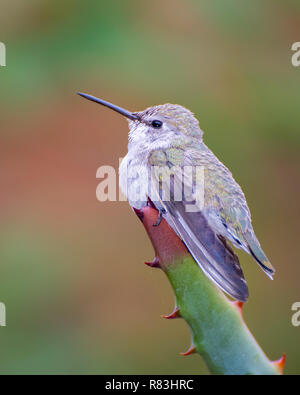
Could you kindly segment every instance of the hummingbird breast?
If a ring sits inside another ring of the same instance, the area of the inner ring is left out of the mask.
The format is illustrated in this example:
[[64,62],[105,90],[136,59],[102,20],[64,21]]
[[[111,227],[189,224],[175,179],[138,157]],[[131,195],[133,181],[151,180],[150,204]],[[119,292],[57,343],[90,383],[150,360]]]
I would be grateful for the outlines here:
[[139,153],[133,152],[131,149],[126,156],[122,159],[119,169],[119,184],[122,191],[125,196],[126,196],[131,207],[133,207],[137,209],[141,209],[147,205],[148,197],[148,186],[150,178],[149,175],[149,167],[147,164],[147,160],[145,160],[145,155],[143,156]]

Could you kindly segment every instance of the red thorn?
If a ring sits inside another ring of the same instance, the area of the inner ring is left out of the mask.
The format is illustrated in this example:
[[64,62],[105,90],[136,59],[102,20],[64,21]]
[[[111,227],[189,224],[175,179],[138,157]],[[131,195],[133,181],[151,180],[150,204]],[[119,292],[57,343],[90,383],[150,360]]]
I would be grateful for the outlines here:
[[180,318],[181,316],[180,312],[178,307],[175,307],[174,311],[169,315],[163,315],[162,318],[169,319],[171,319]]
[[145,262],[146,265],[152,268],[161,268],[161,266],[159,262],[159,260],[156,256],[152,262]]
[[196,347],[192,345],[186,352],[182,353],[179,354],[182,356],[188,356],[193,354],[196,353]]
[[243,309],[244,303],[240,301],[234,301],[232,302],[231,302],[237,309],[240,313],[241,315],[243,311]]
[[284,353],[280,359],[275,361],[270,362],[278,369],[281,374],[283,374],[286,360],[286,354]]

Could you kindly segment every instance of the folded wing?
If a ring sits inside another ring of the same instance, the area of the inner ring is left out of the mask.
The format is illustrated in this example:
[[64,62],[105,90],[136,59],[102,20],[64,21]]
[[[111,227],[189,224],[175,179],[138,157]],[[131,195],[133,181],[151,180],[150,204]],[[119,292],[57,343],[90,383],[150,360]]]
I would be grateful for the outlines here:
[[[171,227],[176,231],[199,266],[206,275],[220,288],[234,299],[245,302],[248,297],[248,289],[238,258],[222,237],[217,235],[210,227],[203,213],[200,209],[190,212],[188,207],[192,204],[197,206],[197,202],[192,200],[192,186],[185,186],[185,194],[180,201],[175,201],[174,196],[178,196],[178,189],[182,187],[182,179],[175,173],[172,177],[172,182],[161,182],[159,187],[154,188],[157,199],[166,211],[165,218]],[[152,185],[158,185],[156,177]],[[170,196],[170,199],[164,199],[164,195]]]

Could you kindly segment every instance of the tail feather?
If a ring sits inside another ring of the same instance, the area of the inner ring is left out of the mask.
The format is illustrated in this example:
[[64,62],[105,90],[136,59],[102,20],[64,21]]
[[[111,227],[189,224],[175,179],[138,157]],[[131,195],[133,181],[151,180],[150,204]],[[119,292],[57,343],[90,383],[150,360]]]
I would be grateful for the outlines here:
[[260,245],[255,235],[248,234],[244,236],[250,253],[254,258],[263,270],[269,277],[269,278],[273,280],[273,275],[275,274],[275,270],[274,268],[265,254]]
[[244,302],[248,300],[248,289],[238,258],[230,248],[224,244],[223,240],[216,235],[209,226],[202,212],[186,212],[184,205],[180,202],[163,202],[167,210],[166,219],[169,224],[178,234],[195,260],[206,275],[220,288],[234,299]]

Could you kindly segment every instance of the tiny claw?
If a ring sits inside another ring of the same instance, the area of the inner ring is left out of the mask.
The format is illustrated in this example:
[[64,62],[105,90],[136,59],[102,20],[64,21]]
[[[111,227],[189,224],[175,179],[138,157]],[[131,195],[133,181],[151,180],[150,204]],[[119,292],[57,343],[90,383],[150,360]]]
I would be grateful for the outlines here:
[[156,256],[152,262],[145,262],[146,265],[152,268],[161,268],[161,266],[159,262],[159,260]]
[[284,353],[280,359],[275,361],[270,362],[278,369],[281,374],[283,374],[286,360],[286,354]]
[[243,309],[244,303],[240,301],[234,301],[232,302],[231,302],[237,309],[240,313],[241,315],[243,311]]
[[143,222],[144,215],[142,210],[138,209],[137,209],[133,207],[133,209],[136,215],[137,215],[141,222]]
[[165,211],[166,210],[162,209],[158,211],[158,215],[157,220],[155,224],[153,224],[154,227],[158,227],[160,225],[163,218],[163,213],[164,215]]
[[148,206],[153,208],[156,209],[156,208],[154,204],[150,198],[148,196],[147,204]]
[[188,356],[193,354],[196,353],[196,347],[192,345],[186,352],[182,353],[179,354],[182,356]]
[[175,307],[174,311],[169,315],[163,315],[162,318],[169,319],[173,319],[182,317],[181,316],[180,311],[178,307]]

